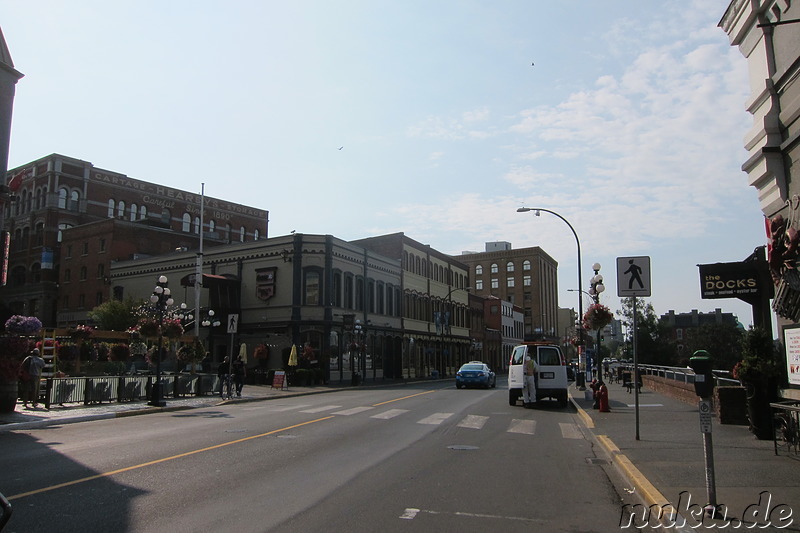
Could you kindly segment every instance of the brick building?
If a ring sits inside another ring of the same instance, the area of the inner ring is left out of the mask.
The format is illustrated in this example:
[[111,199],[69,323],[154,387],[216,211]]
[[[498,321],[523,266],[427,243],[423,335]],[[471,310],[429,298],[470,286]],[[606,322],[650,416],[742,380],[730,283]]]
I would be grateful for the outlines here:
[[554,340],[562,334],[558,331],[557,262],[539,247],[512,249],[509,242],[486,242],[486,252],[465,252],[456,258],[469,267],[470,285],[474,293],[484,297],[497,297],[522,308],[524,316],[524,335],[542,334]]
[[57,154],[53,154],[8,171],[6,183],[16,176],[21,177],[14,201],[3,203],[1,217],[3,230],[10,232],[7,285],[0,288],[0,296],[6,307],[5,312],[39,316],[46,327],[63,326],[85,321],[87,311],[111,297],[113,288],[106,280],[112,261],[128,259],[135,255],[154,255],[177,249],[200,251],[201,197],[203,206],[203,243],[208,246],[265,239],[268,231],[268,211],[198,194],[132,178],[123,174],[95,167],[92,163]]

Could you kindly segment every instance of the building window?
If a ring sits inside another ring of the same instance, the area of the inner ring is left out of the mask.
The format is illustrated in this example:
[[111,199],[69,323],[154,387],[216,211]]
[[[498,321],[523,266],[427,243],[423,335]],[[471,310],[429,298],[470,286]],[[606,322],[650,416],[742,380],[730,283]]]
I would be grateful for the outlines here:
[[72,257],[72,245],[67,245],[66,248],[66,254],[65,258],[68,259]]
[[531,275],[524,275],[523,278],[523,285],[526,286],[531,286],[532,282],[532,280]]
[[491,281],[491,288],[494,289],[498,289],[499,287],[499,279],[497,278],[492,278]]
[[532,270],[531,269],[531,264],[530,260],[524,260],[523,263],[523,270],[526,271]]
[[116,207],[114,199],[109,199],[108,202],[108,210],[107,214],[108,218],[114,218],[115,208]]
[[161,217],[161,222],[166,225],[171,226],[171,214],[170,210],[166,208],[162,210]]
[[84,242],[83,244],[83,248],[82,255],[85,256],[89,254],[89,244],[88,242]]
[[255,229],[254,232],[254,239],[255,241],[259,240],[260,234],[258,229]]
[[477,276],[481,276],[483,273],[483,269],[482,265],[477,265],[475,268],[475,275]]
[[130,221],[136,221],[138,212],[138,208],[137,204],[133,203],[130,207],[129,214],[130,212]]
[[479,291],[483,289],[483,280],[476,280],[475,283],[475,289]]
[[496,263],[492,263],[490,269],[491,273],[493,274],[497,274],[499,271],[498,265]]
[[215,222],[212,218],[208,223],[208,231],[212,233],[215,232],[216,228]]
[[514,263],[511,261],[509,261],[506,266],[506,271],[510,273],[510,272],[514,272],[515,268]]
[[191,231],[191,217],[189,213],[184,213],[183,217],[182,218],[182,231],[188,233]]
[[82,281],[85,281],[87,278],[87,270],[86,266],[82,266],[80,269],[80,278],[78,278]]
[[305,305],[320,305],[320,273],[317,271],[307,271],[305,275]]
[[139,211],[139,219],[142,220],[146,219],[147,215],[147,208],[145,205],[141,205]]
[[124,201],[119,201],[117,205],[117,218],[124,219],[125,215],[126,205]]
[[507,280],[507,287],[510,288],[511,288],[515,287],[515,278],[513,277],[508,277]]
[[85,306],[85,294],[80,294],[78,300],[78,307],[80,308],[84,308]]
[[63,230],[66,229],[73,227],[72,225],[64,223],[60,223],[59,226],[59,230],[57,234],[57,240],[59,243],[62,242],[63,238]]
[[200,232],[200,219],[199,217],[195,217],[194,220],[194,232],[195,234],[199,234]]
[[68,189],[61,187],[58,192],[58,207],[62,209],[67,209]]
[[42,246],[43,244],[44,232],[44,223],[36,223],[35,231],[36,245],[38,246]]
[[67,267],[64,271],[64,282],[70,282],[71,280],[71,270],[68,268]]
[[239,238],[240,242],[245,242],[245,239],[246,231],[244,226],[241,226],[239,232]]
[[41,265],[38,263],[36,263],[32,265],[31,270],[31,280],[33,283],[37,283],[41,282]]
[[102,292],[98,292],[97,291],[96,296],[95,306],[98,306],[102,304],[103,302],[103,294]]
[[101,263],[97,265],[97,276],[100,280],[101,279],[105,277],[105,265]]
[[99,244],[99,251],[101,252],[105,252],[106,250],[106,239],[100,239]]

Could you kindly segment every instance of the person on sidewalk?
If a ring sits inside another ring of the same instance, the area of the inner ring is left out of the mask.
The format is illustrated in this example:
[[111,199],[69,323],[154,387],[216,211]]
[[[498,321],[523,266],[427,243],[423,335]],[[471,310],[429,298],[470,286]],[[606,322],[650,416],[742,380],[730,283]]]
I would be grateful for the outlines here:
[[523,396],[524,407],[529,408],[533,408],[536,401],[536,364],[532,357],[528,354],[525,358],[523,369],[524,376],[523,391],[524,395]]
[[227,391],[229,398],[231,395],[231,382],[229,378],[230,368],[230,360],[228,356],[225,356],[224,360],[219,364],[217,373],[220,383],[219,394],[221,398],[225,398],[225,390],[227,385]]
[[233,378],[235,386],[236,392],[237,397],[241,397],[241,393],[243,388],[246,371],[245,365],[240,355],[238,355],[234,361],[232,366],[233,368]]
[[22,370],[27,379],[23,379],[23,391],[22,396],[24,407],[27,407],[28,401],[32,402],[34,408],[37,408],[39,399],[40,389],[41,374],[45,364],[44,360],[40,357],[38,348],[34,348],[28,356],[23,361],[21,365]]

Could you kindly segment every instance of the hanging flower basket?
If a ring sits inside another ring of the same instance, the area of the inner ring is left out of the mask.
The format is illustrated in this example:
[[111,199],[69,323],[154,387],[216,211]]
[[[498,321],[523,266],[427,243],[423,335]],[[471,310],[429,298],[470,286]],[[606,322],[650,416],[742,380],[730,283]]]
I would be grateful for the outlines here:
[[603,328],[613,321],[613,315],[607,306],[597,303],[590,306],[584,315],[583,320],[583,325],[585,329],[592,330],[598,330]]
[[141,319],[138,325],[138,331],[142,336],[147,337],[157,337],[159,334],[159,324],[154,320],[145,318]]
[[37,317],[28,317],[20,315],[12,315],[5,323],[5,329],[7,333],[15,335],[26,336],[33,336],[40,332],[42,328],[42,323]]
[[82,341],[91,338],[94,332],[94,328],[90,326],[83,325],[79,325],[74,328],[71,328],[68,333],[73,341]]
[[182,336],[184,332],[184,329],[180,320],[178,319],[164,319],[163,324],[162,330],[162,334],[166,337],[172,339],[176,339]]

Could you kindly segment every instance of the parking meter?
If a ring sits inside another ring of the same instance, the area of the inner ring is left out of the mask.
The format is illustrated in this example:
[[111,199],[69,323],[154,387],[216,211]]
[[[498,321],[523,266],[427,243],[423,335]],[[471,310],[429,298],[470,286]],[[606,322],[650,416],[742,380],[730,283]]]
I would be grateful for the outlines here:
[[690,367],[695,371],[694,387],[697,395],[703,398],[709,398],[712,394],[714,384],[714,380],[712,370],[712,362],[710,354],[704,350],[697,350],[689,360]]

